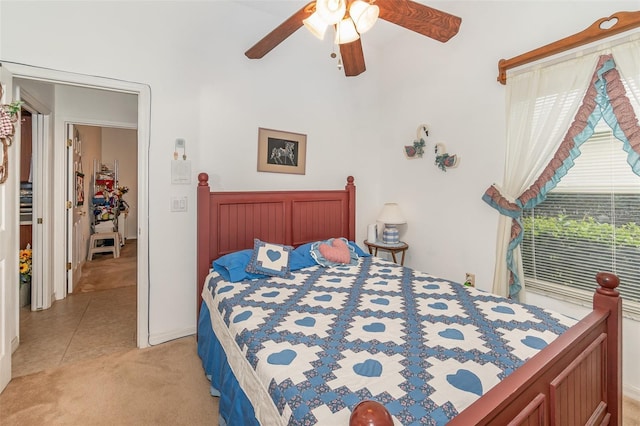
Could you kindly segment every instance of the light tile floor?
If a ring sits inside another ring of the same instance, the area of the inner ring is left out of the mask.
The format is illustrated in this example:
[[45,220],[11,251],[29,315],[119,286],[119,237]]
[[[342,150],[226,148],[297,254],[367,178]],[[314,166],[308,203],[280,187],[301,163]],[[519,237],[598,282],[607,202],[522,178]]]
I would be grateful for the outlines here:
[[130,286],[114,289],[69,295],[66,299],[55,302],[51,309],[33,312],[26,308],[22,308],[20,314],[20,345],[12,357],[12,377],[17,377],[41,371],[49,368],[114,352],[128,350],[136,347],[136,286]]

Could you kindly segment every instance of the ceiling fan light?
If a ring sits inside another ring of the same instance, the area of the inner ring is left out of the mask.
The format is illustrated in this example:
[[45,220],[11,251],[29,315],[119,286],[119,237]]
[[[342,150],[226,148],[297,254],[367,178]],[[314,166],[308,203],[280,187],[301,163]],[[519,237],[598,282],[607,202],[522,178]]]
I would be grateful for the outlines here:
[[315,36],[322,41],[323,39],[328,25],[320,16],[317,12],[315,12],[307,18],[303,20],[304,26]]
[[324,20],[328,24],[336,24],[340,22],[343,18],[345,14],[346,10],[346,0],[316,0],[316,11]]
[[377,5],[373,5],[361,0],[356,0],[350,5],[349,14],[354,22],[358,32],[362,34],[371,29],[377,20],[379,15],[379,8]]
[[351,18],[344,18],[336,27],[336,31],[335,44],[343,44],[350,43],[359,39],[359,35],[357,31],[354,23]]

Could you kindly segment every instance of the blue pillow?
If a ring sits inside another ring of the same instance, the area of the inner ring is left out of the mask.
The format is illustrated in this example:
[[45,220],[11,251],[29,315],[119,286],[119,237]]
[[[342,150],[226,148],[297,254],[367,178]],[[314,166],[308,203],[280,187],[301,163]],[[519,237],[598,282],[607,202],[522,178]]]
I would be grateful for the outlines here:
[[371,256],[368,252],[364,252],[356,243],[352,241],[348,241],[348,245],[352,247],[350,248],[353,248],[358,257],[367,257]]
[[251,279],[262,278],[268,277],[267,275],[250,273],[245,270],[250,261],[253,253],[253,249],[247,249],[227,254],[213,261],[213,269],[221,275],[226,281],[235,282]]
[[309,243],[300,246],[291,252],[289,262],[290,270],[293,271],[317,265],[317,264],[310,254],[310,245],[313,243]]
[[290,277],[289,257],[293,247],[264,242],[256,238],[254,241],[254,248],[251,259],[245,270],[250,273],[262,274],[279,277],[286,278]]
[[[253,249],[246,249],[227,254],[213,261],[213,269],[221,275],[226,281],[233,282],[237,282],[249,279],[269,278],[269,275],[247,272],[246,268],[250,261],[253,253]],[[289,260],[289,267],[290,271],[295,271],[300,269],[317,265],[316,261],[311,255],[311,247],[313,243],[307,243],[298,247],[290,253]],[[364,252],[354,242],[350,241],[347,243],[354,248],[356,254],[361,257],[371,256]]]

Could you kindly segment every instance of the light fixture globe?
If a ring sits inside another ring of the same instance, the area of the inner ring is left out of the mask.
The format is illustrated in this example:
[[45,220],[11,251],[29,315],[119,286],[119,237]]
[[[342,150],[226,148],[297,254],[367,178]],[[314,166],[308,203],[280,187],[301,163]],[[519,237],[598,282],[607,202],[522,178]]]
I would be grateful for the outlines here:
[[359,35],[357,31],[354,23],[351,18],[344,18],[336,27],[335,44],[343,44],[350,43],[359,39]]
[[336,24],[342,20],[345,14],[346,10],[346,0],[316,0],[316,11],[323,20],[328,24]]
[[315,36],[319,39],[323,41],[326,30],[328,26],[327,24],[320,16],[317,12],[315,12],[307,18],[303,20],[304,26]]
[[356,0],[351,5],[349,9],[349,14],[354,22],[357,30],[361,35],[373,27],[379,16],[379,8],[377,5],[373,5],[361,0]]

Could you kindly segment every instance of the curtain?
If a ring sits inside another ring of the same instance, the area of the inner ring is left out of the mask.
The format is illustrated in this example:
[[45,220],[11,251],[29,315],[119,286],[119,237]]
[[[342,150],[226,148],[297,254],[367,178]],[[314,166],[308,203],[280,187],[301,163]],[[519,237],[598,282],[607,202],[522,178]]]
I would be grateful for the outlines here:
[[[518,299],[524,284],[524,279],[519,245],[522,239],[522,226],[520,218],[523,209],[532,208],[544,199],[547,192],[552,189],[573,165],[573,160],[580,154],[579,146],[592,135],[596,123],[603,117],[614,130],[614,135],[624,142],[624,148],[629,154],[629,163],[638,175],[633,163],[639,168],[640,138],[637,121],[628,98],[624,97],[624,87],[620,98],[619,88],[623,86],[611,56],[601,56],[601,51],[545,67],[539,66],[527,72],[509,77],[507,85],[507,147],[503,188],[493,185],[485,192],[483,199],[501,213],[496,246],[496,263],[494,271],[493,293]],[[638,47],[636,41],[616,48],[617,54],[626,58],[622,61],[629,74],[637,75],[638,58],[629,58]],[[616,115],[624,118],[626,130],[622,130]],[[616,101],[611,101],[607,91],[615,90]]]

